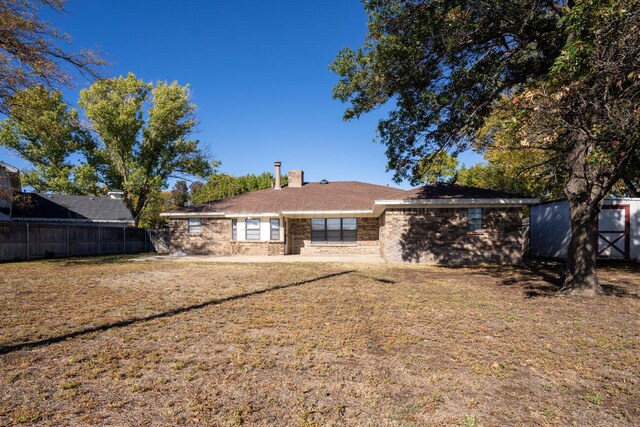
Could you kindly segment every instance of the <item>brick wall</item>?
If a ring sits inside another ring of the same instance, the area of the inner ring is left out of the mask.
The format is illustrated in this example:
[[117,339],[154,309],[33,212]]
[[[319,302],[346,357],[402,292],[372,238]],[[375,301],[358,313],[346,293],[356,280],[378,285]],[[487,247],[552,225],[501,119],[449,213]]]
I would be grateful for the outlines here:
[[170,246],[170,253],[175,254],[200,255],[228,255],[232,254],[232,249],[230,244],[231,228],[231,219],[207,218],[201,219],[201,234],[189,234],[188,229],[188,220],[184,219],[170,220],[171,239]]
[[201,234],[188,234],[187,219],[172,220],[170,223],[171,233],[170,253],[175,254],[198,255],[280,255],[284,254],[284,242],[272,241],[231,241],[231,219],[212,219],[202,218],[201,223]]
[[232,250],[232,254],[243,255],[284,255],[284,242],[276,241],[235,241],[230,243]]
[[379,240],[379,218],[357,218],[357,224],[356,243],[352,244],[311,244],[311,220],[307,218],[289,218],[287,224],[287,237],[288,243],[287,252],[293,254],[329,254],[333,255],[346,254],[363,254],[378,255],[380,251]]
[[454,264],[493,263],[509,264],[518,263],[522,260],[521,212],[519,208],[483,208],[483,229],[479,232],[468,232],[467,227],[467,208],[420,208],[418,209],[387,209],[381,219],[381,253],[389,262],[409,262],[439,264]]

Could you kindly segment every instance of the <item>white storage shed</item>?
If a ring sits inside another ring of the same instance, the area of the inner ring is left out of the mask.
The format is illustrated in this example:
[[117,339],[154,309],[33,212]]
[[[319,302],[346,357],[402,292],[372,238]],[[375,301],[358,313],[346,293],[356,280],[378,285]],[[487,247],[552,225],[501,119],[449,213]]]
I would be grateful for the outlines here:
[[[609,198],[604,201],[598,223],[598,257],[605,259],[615,259],[640,260],[640,198]],[[561,200],[544,203],[532,206],[530,212],[530,255],[537,257],[566,259],[571,234],[569,208],[567,200]]]

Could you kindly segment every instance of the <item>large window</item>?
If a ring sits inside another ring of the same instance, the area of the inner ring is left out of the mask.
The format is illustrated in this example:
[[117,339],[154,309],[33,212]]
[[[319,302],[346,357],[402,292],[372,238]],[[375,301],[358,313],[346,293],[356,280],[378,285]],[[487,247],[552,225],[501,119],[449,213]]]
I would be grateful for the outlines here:
[[232,235],[231,237],[233,241],[237,240],[237,219],[232,219]]
[[273,240],[280,240],[280,223],[279,219],[271,219],[270,222],[270,239]]
[[245,219],[246,240],[260,240],[260,219]]
[[469,231],[473,232],[482,230],[482,208],[468,208],[468,218],[467,223]]
[[356,218],[313,218],[311,224],[312,228],[311,237],[312,243],[352,243],[356,242],[357,224]]
[[188,230],[189,234],[200,234],[201,232],[201,219],[199,218],[191,218],[193,219],[188,219]]

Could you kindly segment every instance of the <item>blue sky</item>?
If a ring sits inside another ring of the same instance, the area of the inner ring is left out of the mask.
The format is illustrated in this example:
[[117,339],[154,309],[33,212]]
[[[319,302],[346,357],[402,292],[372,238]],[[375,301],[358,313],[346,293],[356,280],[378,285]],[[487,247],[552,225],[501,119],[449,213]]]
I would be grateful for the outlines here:
[[[367,21],[362,4],[357,0],[274,0],[270,1],[168,0],[68,0],[66,15],[46,15],[51,22],[73,38],[72,47],[99,49],[111,64],[103,73],[107,77],[122,75],[130,72],[147,81],[164,80],[190,84],[200,123],[197,136],[213,157],[222,162],[220,171],[238,175],[272,170],[275,159],[283,162],[283,169],[304,169],[306,181],[331,180],[354,180],[398,186],[391,181],[392,174],[385,171],[386,159],[383,144],[373,143],[377,121],[385,112],[378,111],[351,122],[341,120],[345,105],[332,99],[332,88],[338,77],[327,69],[338,51],[345,46],[358,47],[364,39]],[[77,87],[66,92],[67,99],[75,104],[80,90],[90,83],[78,78]],[[1,148],[0,158],[19,167],[27,166],[21,159]],[[479,156],[466,152],[459,160],[468,165],[478,162]]]

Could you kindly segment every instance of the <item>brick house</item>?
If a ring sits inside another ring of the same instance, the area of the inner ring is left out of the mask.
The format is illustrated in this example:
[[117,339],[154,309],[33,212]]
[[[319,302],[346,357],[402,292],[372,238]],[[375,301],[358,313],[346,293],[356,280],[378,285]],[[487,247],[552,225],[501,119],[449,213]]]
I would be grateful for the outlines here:
[[172,254],[234,255],[347,254],[379,255],[389,262],[413,262],[439,264],[500,263],[519,263],[522,258],[522,208],[539,200],[485,189],[442,184],[422,187],[407,191],[383,186],[353,181],[304,183],[304,173],[299,170],[288,171],[288,186],[280,186],[280,162],[276,162],[275,187],[162,213],[170,222]]

